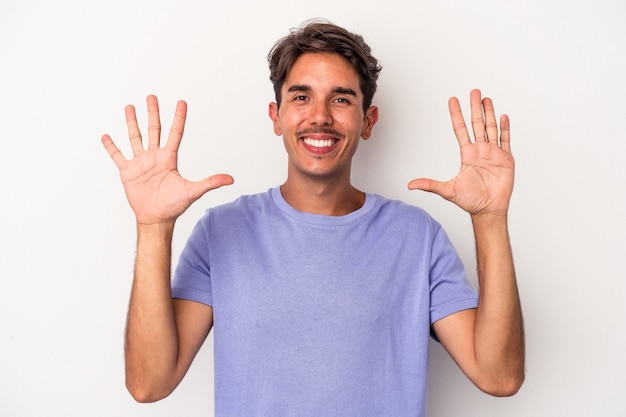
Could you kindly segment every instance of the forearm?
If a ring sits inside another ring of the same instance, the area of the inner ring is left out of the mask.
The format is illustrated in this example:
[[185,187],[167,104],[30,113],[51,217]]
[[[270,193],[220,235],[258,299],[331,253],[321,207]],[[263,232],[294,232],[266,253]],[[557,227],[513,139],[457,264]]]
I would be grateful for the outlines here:
[[504,392],[518,389],[524,378],[524,337],[523,320],[508,231],[506,216],[479,215],[471,217],[475,234],[480,293],[474,331],[474,345],[477,364],[496,386],[497,391],[501,386]]
[[176,372],[178,345],[178,338],[172,305],[170,285],[171,247],[173,224],[137,226],[137,249],[134,278],[128,314],[125,349],[126,369],[126,384],[132,395],[139,401],[154,401],[168,395],[172,389],[173,376]]

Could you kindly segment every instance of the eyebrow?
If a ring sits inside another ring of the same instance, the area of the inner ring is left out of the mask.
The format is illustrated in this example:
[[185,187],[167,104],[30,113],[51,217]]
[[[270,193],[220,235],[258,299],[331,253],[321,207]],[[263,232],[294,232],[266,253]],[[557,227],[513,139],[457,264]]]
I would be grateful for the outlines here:
[[[356,91],[350,88],[342,87],[334,87],[332,90],[333,93],[338,94],[343,94],[352,96],[357,97]],[[289,87],[287,91],[290,92],[307,92],[312,90],[311,86],[307,85],[297,84]]]
[[350,88],[340,87],[335,87],[334,89],[333,87],[333,92],[339,94],[350,95],[354,97],[357,97],[357,92]]

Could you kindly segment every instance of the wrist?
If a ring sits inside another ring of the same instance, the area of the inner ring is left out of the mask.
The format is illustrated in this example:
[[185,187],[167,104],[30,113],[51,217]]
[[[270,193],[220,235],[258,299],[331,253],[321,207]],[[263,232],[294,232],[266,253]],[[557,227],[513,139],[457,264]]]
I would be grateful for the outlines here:
[[508,216],[506,212],[501,213],[489,213],[471,214],[472,225],[476,231],[493,231],[502,230],[506,231],[508,228]]
[[175,222],[171,221],[172,222],[150,223],[143,223],[137,222],[136,226],[137,230],[138,237],[157,238],[162,237],[166,237],[172,238]]

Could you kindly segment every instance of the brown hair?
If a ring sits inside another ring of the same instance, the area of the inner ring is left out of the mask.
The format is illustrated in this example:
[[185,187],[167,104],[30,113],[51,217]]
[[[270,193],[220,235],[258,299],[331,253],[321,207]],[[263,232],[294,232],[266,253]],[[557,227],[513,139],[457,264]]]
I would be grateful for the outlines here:
[[376,90],[378,74],[382,68],[376,58],[372,56],[370,47],[366,44],[362,36],[350,32],[343,28],[326,21],[313,21],[291,30],[289,35],[279,40],[273,47],[267,57],[270,70],[270,79],[273,83],[276,101],[280,107],[281,99],[281,89],[288,76],[291,69],[297,59],[304,53],[336,53],[349,61],[359,75],[361,88],[363,95],[363,109],[365,113],[369,108]]

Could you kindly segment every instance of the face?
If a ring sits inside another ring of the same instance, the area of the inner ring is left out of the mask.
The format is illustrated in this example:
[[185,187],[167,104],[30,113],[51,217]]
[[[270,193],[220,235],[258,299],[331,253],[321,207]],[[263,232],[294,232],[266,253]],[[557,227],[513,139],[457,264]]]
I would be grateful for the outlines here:
[[359,77],[349,62],[337,54],[306,53],[299,57],[294,64],[287,79],[282,87],[282,98],[280,109],[276,103],[270,103],[269,112],[276,135],[282,135],[289,159],[289,178],[296,176],[302,178],[349,179],[352,158],[355,154],[360,138],[369,139],[372,128],[378,117],[377,107],[370,107],[364,115],[362,106],[363,97],[359,84]]

